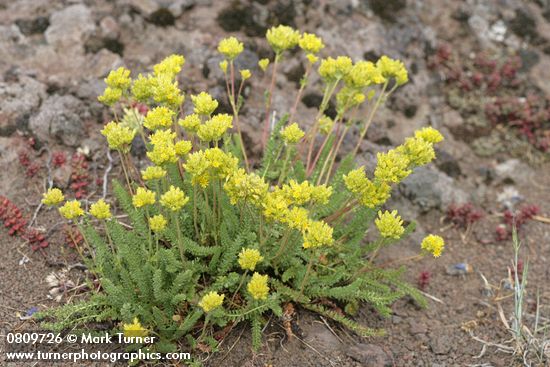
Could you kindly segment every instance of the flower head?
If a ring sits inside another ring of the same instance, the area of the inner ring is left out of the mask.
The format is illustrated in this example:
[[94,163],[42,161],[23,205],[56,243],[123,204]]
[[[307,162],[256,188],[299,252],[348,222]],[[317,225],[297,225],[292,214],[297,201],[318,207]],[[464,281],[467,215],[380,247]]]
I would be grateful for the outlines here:
[[123,92],[120,88],[115,88],[107,87],[104,91],[103,95],[99,96],[97,100],[101,102],[108,106],[112,106],[113,105],[121,99]]
[[218,51],[225,56],[228,60],[233,60],[244,50],[244,46],[242,42],[240,42],[237,38],[233,37],[229,37],[221,40],[218,45]]
[[384,83],[385,79],[382,75],[381,71],[377,68],[375,64],[369,61],[359,61],[354,64],[349,73],[345,76],[344,80],[346,84],[350,87],[359,89],[364,88],[372,84],[380,84]]
[[299,142],[304,136],[305,134],[299,127],[297,123],[293,123],[285,127],[281,132],[281,136],[286,143],[289,144],[295,144]]
[[149,83],[151,87],[151,95],[154,101],[158,104],[164,105],[174,109],[179,107],[184,101],[184,97],[181,93],[181,91],[178,86],[178,82],[171,77],[170,75],[166,74],[161,74],[157,76],[149,79]]
[[288,26],[282,25],[278,25],[280,26],[270,28],[267,32],[266,37],[268,42],[277,55],[286,50],[293,48],[297,45],[300,39],[300,33],[292,28]]
[[392,211],[393,212],[385,211],[383,214],[381,210],[378,213],[378,217],[375,221],[375,224],[379,231],[382,237],[388,238],[399,239],[403,234],[405,230],[403,226],[403,222],[401,218],[398,214],[396,210]]
[[221,295],[216,292],[212,291],[202,297],[201,301],[198,303],[199,307],[200,307],[207,313],[221,306],[222,306],[224,298],[225,295]]
[[155,203],[156,201],[155,194],[154,192],[143,187],[138,187],[136,191],[136,194],[133,195],[132,200],[134,207],[138,208],[142,207],[146,205],[151,205]]
[[432,127],[425,127],[415,132],[415,137],[418,138],[422,139],[427,142],[433,144],[441,142],[444,138],[442,134],[437,130]]
[[202,92],[197,95],[191,95],[191,99],[194,105],[194,113],[199,115],[210,116],[218,106],[218,100],[213,99],[211,95],[205,92]]
[[377,61],[376,66],[379,70],[382,76],[387,79],[390,78],[394,78],[398,86],[407,83],[408,79],[408,73],[404,65],[401,61],[392,59],[384,55]]
[[268,275],[260,275],[259,273],[255,272],[247,286],[247,289],[254,299],[259,300],[265,300],[267,297],[269,292],[268,279]]
[[257,249],[243,248],[238,256],[238,262],[240,266],[243,270],[248,270],[253,271],[258,263],[262,261],[263,257]]
[[334,125],[334,121],[329,117],[325,115],[324,115],[319,119],[318,123],[319,125],[319,129],[322,134],[327,135],[331,132]]
[[141,74],[140,73],[136,79],[133,82],[131,89],[132,95],[135,100],[142,102],[147,102],[152,96],[152,77],[145,77]]
[[377,165],[374,174],[376,178],[384,182],[398,183],[408,176],[412,171],[408,168],[410,164],[409,158],[405,155],[394,149],[393,149],[385,153],[377,153]]
[[180,140],[174,144],[175,151],[178,156],[182,157],[186,155],[190,152],[192,148],[192,144],[190,141],[184,140]]
[[359,168],[351,171],[346,175],[344,175],[344,181],[348,190],[355,194],[362,205],[371,208],[381,205],[389,199],[391,191],[391,187],[385,182],[374,182],[368,179],[365,174],[364,167]]
[[331,57],[322,60],[320,65],[318,71],[321,77],[327,82],[333,82],[341,79],[345,77],[350,71],[352,67],[352,61],[349,57],[345,56],[340,56],[335,59]]
[[165,229],[167,225],[167,221],[165,217],[161,214],[159,214],[149,218],[149,223],[150,229],[154,232],[161,232]]
[[170,78],[174,78],[181,70],[185,62],[185,58],[181,55],[170,55],[161,61],[161,62],[154,66],[154,74],[157,76],[164,75]]
[[201,123],[200,117],[196,114],[191,114],[178,121],[178,124],[182,127],[187,131],[191,133],[195,133],[198,129]]
[[109,75],[104,80],[108,87],[115,89],[125,90],[129,88],[131,84],[130,74],[130,70],[123,67],[119,67],[118,69],[110,71]]
[[141,171],[142,179],[145,181],[153,180],[157,180],[162,178],[165,177],[167,172],[162,167],[156,166],[150,166],[143,170]]
[[294,207],[288,211],[286,216],[282,221],[291,228],[296,229],[302,231],[302,232],[306,230],[310,222],[308,210],[304,208],[300,207]]
[[249,79],[251,76],[252,75],[249,69],[242,69],[244,70],[240,70],[240,74],[243,81]]
[[228,64],[227,60],[222,60],[221,62],[220,60],[219,66],[223,73],[226,74],[227,72]]
[[269,59],[265,58],[259,60],[258,64],[261,70],[265,72],[270,63]]
[[217,114],[203,124],[199,126],[197,134],[201,141],[207,142],[220,140],[227,130],[232,127],[233,117],[228,114]]
[[409,160],[412,165],[418,166],[426,164],[432,161],[435,157],[435,152],[433,146],[433,144],[427,141],[422,138],[416,137],[411,137],[406,139],[404,144],[396,148],[396,152],[397,151],[405,155]]
[[127,151],[135,136],[135,131],[129,128],[115,122],[110,122],[104,126],[100,133],[105,136],[107,140],[110,149],[116,150]]
[[71,220],[81,216],[84,215],[84,211],[81,207],[81,203],[76,200],[72,200],[74,201],[68,201],[61,207],[59,209],[60,214],[67,219]]
[[43,198],[41,202],[45,205],[51,206],[59,204],[65,199],[63,194],[61,190],[57,188],[49,188],[46,193],[43,193]]
[[133,323],[129,324],[123,324],[123,333],[125,337],[144,337],[148,335],[149,331],[142,326],[138,319],[139,318],[133,318]]
[[178,187],[171,185],[168,191],[163,194],[160,199],[160,204],[172,211],[177,211],[181,209],[189,200],[189,199],[182,190]]
[[268,189],[268,184],[259,176],[253,173],[248,174],[244,169],[239,169],[232,173],[224,184],[224,189],[233,205],[239,202],[248,202],[254,205],[258,205],[263,199],[267,193]]
[[421,248],[433,254],[434,257],[439,257],[441,254],[444,248],[445,243],[442,237],[436,235],[430,234],[424,238],[421,244]]
[[162,107],[156,107],[148,112],[144,119],[143,125],[147,128],[151,130],[162,128],[169,128],[172,124],[172,118],[174,115],[173,111],[165,107],[161,106]]
[[263,214],[267,220],[274,221],[284,221],[287,216],[289,204],[285,198],[279,193],[277,191],[271,192],[266,195],[265,200],[261,203],[263,208]]
[[319,52],[324,46],[322,39],[314,34],[307,33],[303,33],[299,41],[299,47],[305,51],[310,54],[315,54]]
[[102,220],[103,219],[107,219],[111,218],[112,215],[110,211],[110,204],[106,203],[102,198],[95,203],[90,206],[90,214],[98,219]]
[[332,245],[334,241],[333,236],[333,228],[326,223],[322,221],[310,221],[303,235],[303,248],[310,248],[324,246],[328,246]]
[[313,65],[314,64],[319,60],[319,57],[317,55],[311,54],[307,54],[306,57],[310,63],[311,64]]

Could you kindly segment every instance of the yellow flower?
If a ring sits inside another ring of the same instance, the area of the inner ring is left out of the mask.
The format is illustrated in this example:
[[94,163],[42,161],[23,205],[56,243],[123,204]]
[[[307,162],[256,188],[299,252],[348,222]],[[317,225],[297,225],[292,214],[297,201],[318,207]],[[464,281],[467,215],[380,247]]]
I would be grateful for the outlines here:
[[151,79],[150,78],[149,82],[151,86],[151,95],[154,101],[159,104],[168,106],[174,109],[178,108],[184,101],[184,97],[181,93],[181,91],[178,86],[178,82],[171,77],[170,75],[166,74],[161,74]]
[[138,187],[134,196],[133,194],[132,200],[133,204],[137,209],[146,205],[150,205],[154,204],[156,200],[155,198],[155,194],[154,192],[142,187]]
[[398,183],[408,176],[412,171],[408,168],[410,164],[408,157],[396,150],[391,150],[386,153],[377,153],[377,165],[374,174],[376,178],[384,182]]
[[187,157],[187,161],[183,166],[191,175],[192,179],[192,183],[195,185],[199,184],[203,188],[207,187],[210,179],[210,176],[208,170],[210,167],[210,163],[205,154],[202,150],[191,154]]
[[223,73],[226,74],[227,72],[228,64],[227,60],[222,60],[219,64],[219,66]]
[[408,73],[404,65],[401,61],[392,59],[384,55],[377,61],[376,66],[379,70],[382,76],[387,79],[390,78],[394,78],[398,86],[404,84],[408,81]]
[[222,306],[224,298],[225,295],[221,295],[216,292],[212,291],[202,297],[201,301],[198,303],[199,307],[200,307],[207,313],[221,306]]
[[270,63],[269,59],[265,58],[264,58],[260,60],[259,60],[258,64],[261,69],[261,70],[265,72]]
[[192,144],[190,141],[182,140],[177,142],[176,142],[174,146],[176,154],[181,157],[185,156],[186,155],[190,152],[192,148]]
[[373,208],[382,204],[390,197],[391,188],[386,182],[373,182],[366,177],[364,167],[359,168],[351,171],[346,175],[344,175],[344,181],[348,190],[355,194],[362,205],[371,208]]
[[283,221],[286,224],[291,228],[296,229],[302,231],[302,232],[306,230],[310,222],[309,217],[309,213],[307,209],[299,207],[293,207],[287,214]]
[[110,204],[106,203],[102,198],[95,203],[90,206],[90,214],[100,220],[105,219],[111,218],[112,215],[110,211]]
[[251,73],[250,70],[246,69],[242,69],[244,70],[240,70],[240,74],[243,81],[249,79],[251,77]]
[[336,109],[338,113],[338,116],[342,116],[345,112],[353,107],[360,105],[366,98],[364,94],[360,92],[355,88],[350,87],[346,85],[337,93],[336,98],[337,102]]
[[444,138],[442,134],[437,130],[432,127],[425,127],[415,132],[415,137],[418,138],[422,139],[425,141],[433,144],[441,142]]
[[235,205],[238,202],[248,202],[254,205],[258,205],[263,199],[267,193],[268,189],[268,184],[259,176],[253,173],[247,174],[244,169],[239,169],[232,173],[224,184],[224,189],[229,197],[231,204]]
[[332,245],[334,241],[332,236],[333,234],[333,228],[326,223],[322,221],[310,221],[303,235],[303,247],[308,248],[324,246],[328,246]]
[[130,70],[123,67],[119,67],[118,69],[110,71],[109,75],[104,80],[108,87],[115,89],[119,89],[123,91],[129,88],[131,84],[130,74]]
[[295,205],[303,205],[312,201],[325,205],[327,203],[332,193],[332,188],[325,185],[315,186],[311,185],[307,180],[299,183],[295,180],[290,180],[289,184],[285,184],[281,189],[281,191],[288,203],[291,203]]
[[185,58],[181,55],[170,55],[161,61],[161,62],[154,66],[154,73],[156,76],[165,75],[170,78],[174,78],[181,70],[185,62]]
[[101,134],[105,136],[107,140],[108,144],[111,149],[116,150],[127,151],[135,135],[135,131],[127,127],[125,127],[120,124],[111,121],[107,124],[104,127],[101,131]]
[[349,191],[355,194],[358,194],[365,190],[369,182],[368,178],[366,176],[365,169],[362,165],[361,167],[351,171],[347,174],[343,176],[345,184]]
[[321,77],[327,82],[334,82],[343,78],[349,73],[352,67],[352,61],[349,57],[345,56],[340,56],[335,59],[331,57],[322,60],[320,65],[318,71]]
[[299,41],[299,47],[305,51],[310,54],[315,54],[319,52],[324,46],[322,39],[314,34],[303,33]]
[[165,107],[155,107],[146,114],[143,125],[147,128],[151,130],[162,128],[169,128],[172,124],[172,118],[175,112]]
[[181,209],[189,200],[189,199],[182,190],[178,187],[171,185],[168,191],[163,194],[160,199],[160,203],[165,207],[173,211],[177,211]]
[[149,331],[142,326],[138,319],[139,318],[134,318],[132,324],[123,324],[123,333],[125,337],[144,337],[148,335]]
[[213,99],[211,95],[205,92],[202,92],[197,95],[191,95],[191,99],[194,105],[194,113],[199,115],[210,116],[218,106],[218,100]]
[[200,140],[206,142],[215,141],[219,141],[225,133],[227,129],[232,128],[233,117],[227,114],[219,114],[212,116],[212,118],[203,124],[199,126],[197,133]]
[[248,284],[247,289],[254,299],[259,300],[265,300],[267,297],[269,292],[268,279],[268,275],[260,275],[259,273],[255,272],[252,277]]
[[122,96],[123,92],[120,88],[115,88],[107,87],[104,91],[103,95],[99,96],[97,100],[108,106],[111,106],[118,102]]
[[84,211],[81,207],[81,203],[76,200],[72,200],[74,201],[68,201],[61,207],[59,209],[60,214],[67,219],[71,220],[83,215],[84,215]]
[[421,244],[421,248],[433,254],[436,258],[440,256],[444,248],[445,243],[442,237],[436,235],[430,234],[424,238]]
[[165,218],[162,214],[158,214],[149,218],[149,223],[150,229],[154,232],[161,232],[165,229],[167,224],[167,220]]
[[345,76],[344,80],[347,86],[354,88],[361,89],[366,87],[372,84],[381,84],[385,82],[385,79],[382,75],[381,71],[377,68],[375,64],[369,61],[359,61],[354,64],[349,73]]
[[61,190],[57,188],[49,188],[46,193],[43,193],[43,198],[41,202],[45,205],[51,206],[59,204],[65,199],[63,194]]
[[376,226],[378,229],[382,237],[388,238],[399,239],[403,234],[405,230],[403,226],[403,222],[401,218],[398,214],[396,210],[391,211],[393,212],[385,211],[383,214],[381,210],[378,213],[378,217],[375,221]]
[[238,159],[234,157],[231,153],[227,153],[222,150],[218,148],[210,148],[205,151],[205,156],[211,169],[212,173],[216,176],[221,179],[225,179],[236,171],[238,166]]
[[307,54],[306,57],[310,63],[311,64],[313,65],[314,64],[319,60],[319,57],[313,54]]
[[287,216],[288,212],[288,204],[284,197],[276,192],[271,192],[266,195],[265,199],[262,203],[263,213],[267,220],[276,221],[284,221]]
[[243,248],[239,254],[238,262],[240,266],[243,270],[248,270],[253,271],[258,263],[264,260],[260,253],[257,249]]
[[155,165],[160,166],[167,163],[175,163],[178,159],[177,155],[176,148],[173,141],[176,135],[176,133],[170,130],[158,130],[150,136],[150,141],[153,145],[153,149],[145,154]]
[[266,37],[268,42],[276,54],[280,54],[284,51],[295,47],[298,43],[300,39],[300,33],[289,26],[279,25],[279,26],[270,28],[267,32]]
[[196,114],[191,114],[182,119],[181,118],[178,122],[179,125],[186,130],[191,133],[193,133],[197,131],[201,123],[200,117]]
[[150,166],[143,170],[141,171],[142,179],[145,181],[161,179],[161,178],[166,177],[165,176],[167,172],[162,168],[158,166]]
[[240,42],[237,38],[233,37],[229,37],[221,40],[218,45],[218,51],[225,56],[228,60],[233,60],[244,50],[244,46],[242,42]]
[[131,89],[133,98],[141,102],[147,102],[149,98],[151,98],[153,93],[152,78],[150,77],[145,77],[141,74],[140,73],[136,79],[133,82]]
[[331,132],[334,125],[334,121],[329,117],[325,115],[324,115],[319,119],[318,123],[319,125],[319,129],[322,134],[327,135]]
[[409,160],[412,165],[418,166],[426,164],[432,161],[435,157],[435,152],[433,146],[433,144],[421,138],[415,137],[406,139],[404,144],[396,148],[397,151],[405,155]]
[[305,134],[299,127],[297,123],[293,123],[285,127],[281,132],[281,136],[284,141],[288,144],[295,144],[301,140],[304,136]]

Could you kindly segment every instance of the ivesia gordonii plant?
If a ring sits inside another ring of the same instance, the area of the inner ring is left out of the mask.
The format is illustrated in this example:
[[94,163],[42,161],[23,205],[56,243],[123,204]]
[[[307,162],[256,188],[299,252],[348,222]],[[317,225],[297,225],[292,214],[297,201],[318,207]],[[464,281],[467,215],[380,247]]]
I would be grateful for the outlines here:
[[[434,144],[444,139],[436,129],[424,127],[396,148],[377,155],[377,165],[372,175],[354,164],[354,159],[377,110],[397,88],[409,80],[403,63],[383,55],[377,62],[353,61],[347,56],[319,58],[318,53],[325,45],[315,34],[301,33],[285,25],[269,29],[267,39],[275,58],[259,60],[259,70],[269,75],[270,85],[266,94],[262,162],[250,162],[241,135],[242,90],[251,76],[250,70],[236,70],[234,59],[243,51],[243,44],[233,36],[220,41],[218,50],[225,58],[219,65],[225,76],[227,95],[233,114],[215,113],[219,103],[205,92],[190,96],[194,107],[192,113],[183,112],[184,95],[176,79],[184,64],[184,56],[172,55],[153,67],[153,73],[130,78],[130,71],[122,67],[110,73],[105,80],[107,87],[99,100],[115,109],[115,120],[105,125],[102,131],[110,148],[119,153],[126,183],[113,182],[115,197],[130,221],[126,224],[112,216],[110,205],[102,199],[92,204],[86,213],[78,200],[67,201],[58,209],[62,216],[79,225],[86,241],[79,250],[101,288],[87,300],[45,312],[38,317],[48,319],[44,326],[58,330],[82,327],[91,322],[113,321],[126,333],[157,335],[158,342],[148,347],[158,351],[172,351],[183,337],[194,347],[199,343],[216,346],[211,327],[251,323],[253,346],[258,349],[268,312],[281,317],[283,305],[290,302],[335,320],[364,337],[381,333],[352,321],[359,304],[368,303],[382,315],[388,316],[392,302],[408,294],[423,305],[421,294],[400,278],[404,269],[381,268],[372,262],[379,249],[397,242],[413,229],[411,224],[405,228],[397,211],[381,211],[393,188],[416,168],[435,159]],[[297,46],[305,52],[307,66],[293,106],[279,121],[272,121],[271,103],[277,71],[288,51]],[[293,121],[297,106],[315,68],[318,72],[324,92],[318,111],[309,124]],[[133,139],[144,139],[150,164],[138,172],[129,151]],[[444,245],[442,237],[430,235],[422,242],[420,251],[439,257]],[[62,192],[54,187],[44,194],[44,204],[59,205],[65,200]],[[354,138],[358,140],[352,152],[342,152],[342,141]],[[330,100],[335,98],[336,118],[324,115]],[[374,224],[379,234],[370,244],[363,239]],[[132,107],[137,102],[150,108],[144,117]],[[359,123],[359,135],[354,137],[349,131]],[[347,314],[329,305],[340,304]]]

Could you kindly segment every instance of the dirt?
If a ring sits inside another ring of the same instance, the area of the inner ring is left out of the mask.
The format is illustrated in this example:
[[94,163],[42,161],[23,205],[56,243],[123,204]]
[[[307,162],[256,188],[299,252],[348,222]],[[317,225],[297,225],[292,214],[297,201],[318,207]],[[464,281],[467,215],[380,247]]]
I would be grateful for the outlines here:
[[[181,83],[193,93],[205,88],[222,97],[215,48],[219,38],[232,33],[244,40],[249,55],[241,62],[259,76],[256,60],[269,54],[262,37],[268,27],[279,22],[322,35],[327,45],[326,55],[348,54],[354,58],[376,58],[382,54],[403,59],[411,72],[411,82],[394,96],[370,129],[360,160],[368,163],[376,150],[398,144],[418,127],[430,124],[442,131],[446,137],[437,162],[428,169],[445,183],[444,190],[434,194],[435,189],[396,190],[391,207],[398,209],[406,220],[418,222],[418,229],[408,239],[380,253],[376,261],[383,266],[406,266],[406,276],[414,286],[423,272],[428,308],[422,308],[409,298],[395,302],[392,316],[386,320],[367,307],[361,308],[354,319],[368,326],[386,329],[385,337],[362,339],[336,324],[304,310],[298,310],[292,324],[295,336],[289,339],[281,320],[272,316],[264,330],[264,347],[254,354],[247,326],[238,326],[222,341],[218,353],[194,355],[207,366],[523,366],[520,356],[498,351],[498,343],[509,348],[512,336],[507,327],[514,313],[512,291],[506,287],[512,268],[513,248],[511,239],[496,241],[494,232],[504,219],[503,191],[515,189],[522,200],[513,203],[515,210],[531,203],[539,206],[541,220],[528,220],[519,232],[522,266],[529,266],[524,325],[532,329],[537,308],[545,325],[550,317],[550,292],[547,254],[550,250],[550,224],[543,221],[550,216],[550,166],[547,153],[536,152],[538,159],[532,159],[532,150],[511,152],[509,141],[496,141],[505,148],[480,157],[470,142],[480,131],[468,125],[473,114],[449,102],[448,85],[437,70],[429,67],[429,60],[444,43],[464,59],[483,50],[498,58],[508,54],[520,55],[524,66],[519,72],[525,87],[521,88],[548,97],[549,41],[545,37],[550,29],[549,12],[541,1],[473,1],[466,3],[451,1],[383,1],[181,1],[167,10],[157,5],[163,1],[56,1],[46,2],[21,0],[0,5],[0,94],[0,193],[22,208],[29,219],[34,214],[48,178],[46,172],[47,150],[65,152],[69,158],[79,148],[88,149],[89,179],[88,199],[101,196],[102,184],[94,180],[101,178],[107,162],[99,129],[110,115],[95,99],[102,89],[101,79],[113,67],[123,64],[139,72],[168,54],[181,51],[187,59]],[[10,236],[0,227],[0,333],[38,327],[24,316],[35,307],[39,311],[59,304],[51,297],[46,275],[79,262],[77,253],[67,245],[57,213],[41,209],[33,227],[48,235],[49,246],[36,252],[22,238]],[[253,147],[259,143],[263,96],[245,91],[248,97],[243,110],[245,141]],[[467,229],[455,226],[444,218],[449,205],[459,197],[485,212],[482,218]],[[415,258],[421,238],[430,231],[446,239],[446,248],[441,258]],[[77,115],[67,110],[48,121],[49,96],[74,96],[69,102],[80,110]],[[298,63],[291,60],[276,83],[279,91],[296,90]],[[26,151],[41,167],[32,178],[19,162],[20,151]],[[505,125],[483,127],[483,133],[505,130],[516,141],[523,141],[520,133]],[[273,99],[276,110],[292,103],[294,93],[281,93]],[[70,17],[63,17],[63,9],[79,4],[74,11],[82,24],[72,24]],[[469,265],[472,271],[451,276],[448,269],[460,263]],[[67,169],[55,169],[55,179],[68,184]],[[299,106],[297,119],[304,119],[312,113],[305,103]],[[75,292],[66,294],[60,301],[86,296]],[[82,273],[73,270],[71,280],[81,281]],[[313,90],[306,90],[307,101],[318,97]],[[457,98],[467,101],[468,92],[461,90]],[[504,36],[499,37],[499,21],[505,26]],[[253,78],[255,89],[266,81]],[[117,163],[110,177],[121,174]],[[533,367],[545,365],[531,358]],[[430,205],[419,199],[424,194]]]

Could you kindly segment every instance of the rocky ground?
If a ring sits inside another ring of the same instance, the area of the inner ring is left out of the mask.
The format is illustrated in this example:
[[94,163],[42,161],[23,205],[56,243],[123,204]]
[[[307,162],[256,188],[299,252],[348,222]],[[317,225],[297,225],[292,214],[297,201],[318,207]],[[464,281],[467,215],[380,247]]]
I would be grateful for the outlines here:
[[[115,1],[45,0],[0,1],[0,193],[22,208],[28,218],[32,217],[48,179],[64,188],[80,180],[89,182],[82,194],[91,197],[103,191],[102,176],[108,161],[99,129],[109,118],[108,112],[96,99],[104,87],[102,80],[111,69],[124,65],[137,73],[172,53],[182,53],[187,59],[180,81],[188,94],[206,89],[222,101],[224,92],[216,45],[221,38],[232,33],[245,41],[245,51],[236,62],[254,72],[253,87],[266,85],[256,65],[259,58],[270,54],[263,36],[270,25],[285,24],[323,36],[327,55],[347,54],[354,59],[375,59],[383,54],[402,59],[410,70],[411,82],[394,95],[373,124],[359,158],[369,167],[377,150],[400,143],[417,128],[431,124],[446,135],[436,163],[408,177],[390,203],[408,220],[419,222],[415,233],[400,245],[380,255],[381,265],[417,253],[419,241],[428,230],[443,235],[448,243],[441,260],[423,259],[406,262],[411,283],[420,282],[429,297],[429,308],[421,309],[408,299],[397,302],[391,319],[382,319],[365,307],[356,317],[366,324],[386,328],[387,337],[361,340],[338,326],[304,311],[297,315],[298,338],[287,340],[280,322],[272,319],[266,330],[266,347],[257,354],[251,353],[248,331],[237,329],[223,342],[219,353],[205,360],[208,366],[521,366],[520,360],[488,343],[504,343],[512,337],[504,325],[513,312],[508,280],[514,251],[507,232],[505,210],[522,215],[536,204],[539,215],[527,220],[520,231],[523,264],[529,264],[526,322],[530,327],[537,308],[543,317],[550,317],[547,258],[550,248],[550,224],[544,220],[550,215],[550,172],[545,145],[550,144],[549,109],[545,101],[550,93],[550,4],[542,0],[443,0],[302,0],[298,1],[126,0]],[[49,246],[33,251],[28,243],[0,229],[0,297],[1,333],[26,325],[25,314],[55,304],[45,276],[77,261],[55,214],[42,210],[32,225],[48,237]],[[274,108],[282,112],[291,103],[305,64],[294,57],[284,65],[277,86]],[[262,113],[261,94],[247,90],[243,121],[246,144],[257,147]],[[502,112],[489,119],[485,111],[500,98],[516,98],[522,105],[538,97],[529,109],[522,107],[520,117]],[[296,117],[309,116],[321,97],[313,88],[307,90]],[[67,158],[65,165],[48,160],[49,156]],[[458,275],[456,264],[472,270]],[[516,67],[500,68],[513,58]],[[545,365],[532,356],[533,365]],[[77,153],[87,162],[84,168]],[[484,63],[477,56],[487,55]]]

